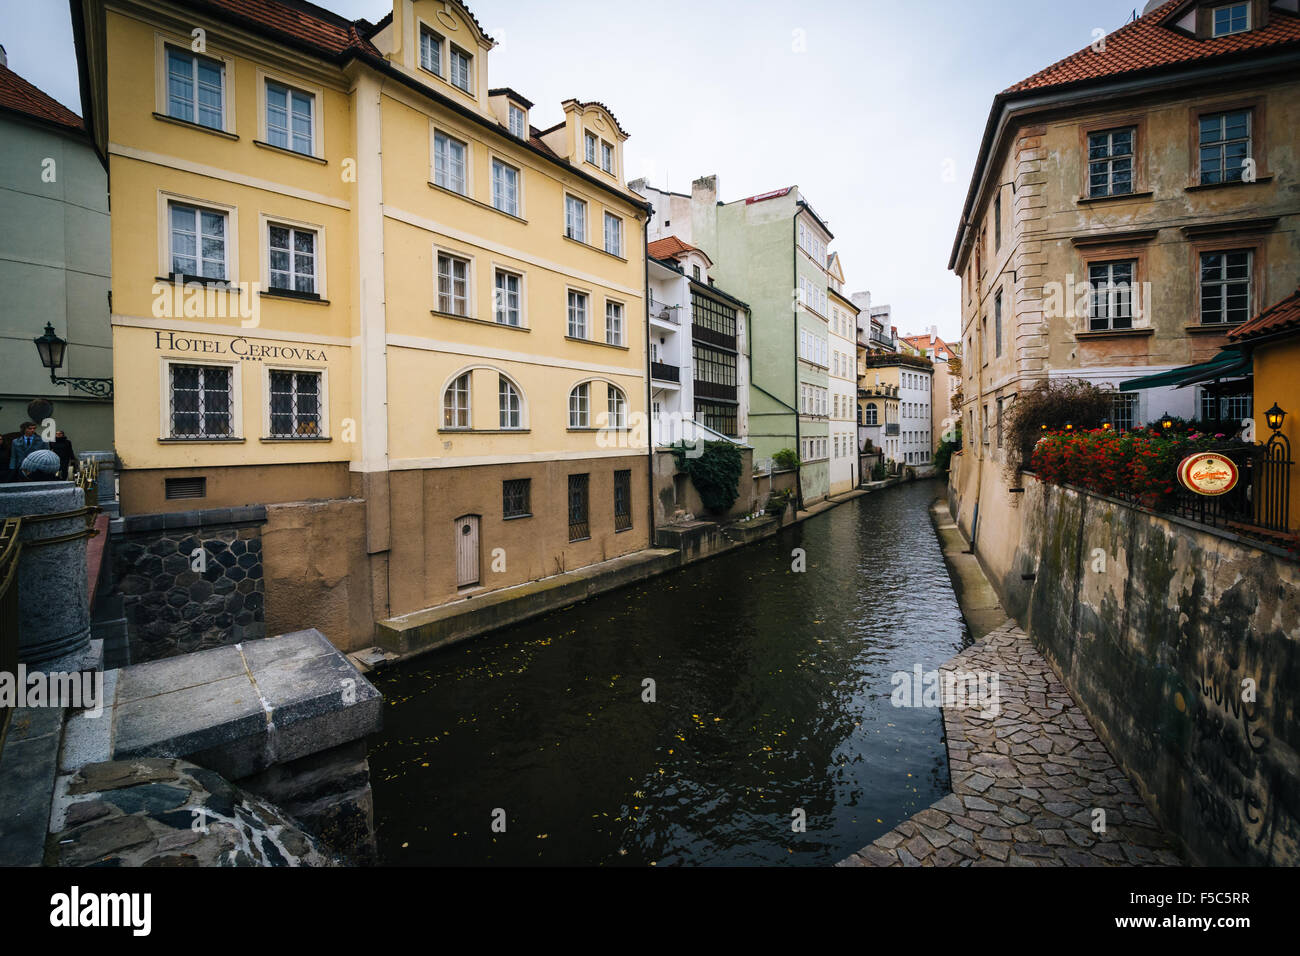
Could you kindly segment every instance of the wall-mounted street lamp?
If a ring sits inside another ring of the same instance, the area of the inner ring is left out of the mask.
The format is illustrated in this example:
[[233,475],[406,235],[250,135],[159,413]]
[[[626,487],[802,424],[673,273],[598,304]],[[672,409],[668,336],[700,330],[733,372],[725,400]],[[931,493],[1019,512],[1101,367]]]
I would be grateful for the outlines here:
[[1273,406],[1265,413],[1266,421],[1270,429],[1275,432],[1280,431],[1283,422],[1287,413],[1275,402]]
[[43,365],[50,370],[52,384],[66,384],[99,398],[108,399],[113,398],[113,378],[68,377],[58,378],[55,373],[63,364],[67,342],[56,334],[51,323],[47,323],[44,334],[34,340]]

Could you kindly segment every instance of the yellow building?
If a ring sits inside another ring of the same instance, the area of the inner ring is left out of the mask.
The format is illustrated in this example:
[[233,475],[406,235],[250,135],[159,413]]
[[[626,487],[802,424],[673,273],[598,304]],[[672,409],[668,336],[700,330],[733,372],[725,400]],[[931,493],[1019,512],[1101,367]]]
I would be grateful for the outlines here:
[[1300,536],[1300,474],[1295,466],[1296,449],[1300,446],[1300,348],[1300,287],[1228,334],[1228,339],[1249,354],[1253,368],[1253,398],[1256,442],[1268,445],[1269,464],[1261,467],[1267,478],[1257,478],[1256,519],[1276,531],[1289,532],[1292,547]]
[[566,100],[560,122],[541,131],[530,122],[533,104],[514,90],[489,85],[491,40],[461,2],[398,0],[381,22],[351,21],[309,4],[220,0],[198,4],[149,0],[74,0],[73,12],[89,127],[108,166],[112,208],[112,316],[123,515],[267,504],[265,561],[267,630],[318,625],[340,646],[370,644],[373,621],[583,566],[648,546],[650,514],[646,433],[644,202],[622,186],[624,129],[601,103]]

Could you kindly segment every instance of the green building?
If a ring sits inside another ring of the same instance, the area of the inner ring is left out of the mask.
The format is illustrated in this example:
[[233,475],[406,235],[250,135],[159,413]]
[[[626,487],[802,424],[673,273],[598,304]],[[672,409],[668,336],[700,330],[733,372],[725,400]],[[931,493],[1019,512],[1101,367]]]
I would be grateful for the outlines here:
[[717,201],[717,177],[709,176],[693,182],[689,213],[691,241],[714,259],[713,278],[726,289],[742,289],[750,306],[748,438],[757,458],[770,458],[783,449],[794,449],[800,457],[800,488],[805,504],[827,497],[830,483],[830,350],[828,338],[828,246],[834,236],[794,185],[725,204]]
[[[113,376],[109,297],[109,218],[106,173],[89,142],[79,117],[9,69],[4,52],[0,47],[0,224],[0,284],[6,300],[0,315],[0,434],[13,434],[32,413],[28,406],[43,409],[42,431],[64,430],[78,453],[113,449],[113,404],[106,380]],[[83,388],[53,383],[32,339],[43,334],[48,324],[67,345],[59,377],[81,377]]]

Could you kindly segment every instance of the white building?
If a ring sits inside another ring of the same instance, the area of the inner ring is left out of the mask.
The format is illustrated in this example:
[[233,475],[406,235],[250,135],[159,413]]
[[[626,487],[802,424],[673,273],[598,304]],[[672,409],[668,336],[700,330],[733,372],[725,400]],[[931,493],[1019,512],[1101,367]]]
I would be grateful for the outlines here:
[[901,464],[917,467],[919,473],[927,473],[932,465],[932,442],[933,368],[924,368],[906,363],[905,357],[900,357],[899,378],[899,451]]
[[856,340],[859,309],[843,291],[844,277],[839,253],[831,253],[828,259],[828,290],[829,412],[829,494],[839,494],[858,486],[861,478],[858,472],[857,407],[857,349]]
[[729,439],[743,443],[748,431],[748,364],[745,360],[748,306],[714,285],[708,274],[713,261],[702,251],[672,235],[652,240],[648,245],[650,366],[652,440],[657,448],[684,441]]

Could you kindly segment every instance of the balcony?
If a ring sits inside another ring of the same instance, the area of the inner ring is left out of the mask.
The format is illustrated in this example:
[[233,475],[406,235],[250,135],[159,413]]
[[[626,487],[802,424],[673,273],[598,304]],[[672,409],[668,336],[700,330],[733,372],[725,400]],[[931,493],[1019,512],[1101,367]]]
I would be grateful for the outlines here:
[[737,402],[737,386],[707,382],[696,379],[694,383],[694,390],[696,398],[718,399],[730,402]]
[[652,380],[675,383],[680,383],[680,367],[675,365],[655,361],[651,361],[650,366]]
[[665,325],[680,326],[680,313],[681,307],[677,305],[670,305],[651,296],[648,307],[648,313],[651,320]]
[[694,340],[708,344],[718,346],[733,351],[737,349],[736,336],[716,331],[699,324],[692,323],[692,335]]
[[[859,385],[858,392],[859,397],[870,398],[899,398],[899,387],[888,385],[879,384],[875,385]],[[860,376],[860,380],[866,376]]]

